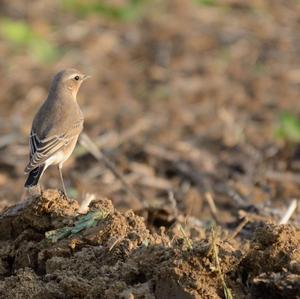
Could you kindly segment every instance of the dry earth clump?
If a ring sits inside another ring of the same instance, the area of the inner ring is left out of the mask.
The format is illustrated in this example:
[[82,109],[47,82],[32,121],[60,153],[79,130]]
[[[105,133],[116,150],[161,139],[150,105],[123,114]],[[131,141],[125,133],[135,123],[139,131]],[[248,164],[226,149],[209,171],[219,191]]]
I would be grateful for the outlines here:
[[[40,197],[9,208],[0,215],[0,276],[0,298],[224,298],[224,289],[223,278],[235,298],[265,298],[269,297],[278,298],[297,298],[299,291],[299,272],[300,256],[298,252],[300,230],[290,226],[281,226],[265,223],[261,224],[247,250],[238,242],[222,237],[213,238],[211,233],[201,240],[191,240],[189,247],[184,237],[172,236],[165,233],[151,233],[147,228],[142,218],[129,211],[122,213],[114,209],[110,200],[103,198],[91,202],[88,214],[84,215],[78,214],[79,205],[75,201],[69,202],[56,190],[48,190]],[[215,258],[217,247],[218,264]],[[275,283],[279,277],[281,283]]]

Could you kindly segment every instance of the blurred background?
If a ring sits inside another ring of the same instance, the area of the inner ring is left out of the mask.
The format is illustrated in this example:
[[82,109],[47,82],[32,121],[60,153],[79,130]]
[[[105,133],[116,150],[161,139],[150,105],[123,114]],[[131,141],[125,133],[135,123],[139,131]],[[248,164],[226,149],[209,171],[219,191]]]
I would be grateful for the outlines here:
[[[222,224],[234,223],[242,212],[280,218],[293,198],[299,197],[300,171],[300,123],[298,119],[300,108],[300,2],[295,0],[274,1],[252,0],[109,0],[17,1],[1,0],[0,6],[0,209],[21,200],[25,178],[23,171],[28,159],[28,137],[33,117],[45,97],[53,75],[63,68],[74,67],[93,77],[82,85],[78,98],[85,117],[85,131],[113,163],[140,200],[150,205],[143,214],[151,223],[170,225],[183,214],[184,219],[207,221],[213,220]],[[102,162],[97,162],[83,147],[78,146],[71,158],[64,165],[65,182],[71,196],[81,202],[89,193],[110,197],[118,208],[141,210],[141,206]],[[57,168],[49,168],[42,180],[44,188],[61,188]],[[292,221],[300,222],[296,214]]]

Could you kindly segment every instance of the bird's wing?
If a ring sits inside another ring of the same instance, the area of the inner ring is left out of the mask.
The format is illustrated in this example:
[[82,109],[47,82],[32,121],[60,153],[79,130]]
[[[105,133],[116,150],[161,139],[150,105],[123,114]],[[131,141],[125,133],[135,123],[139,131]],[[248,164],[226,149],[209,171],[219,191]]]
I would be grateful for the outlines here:
[[58,151],[62,149],[65,146],[72,140],[77,137],[78,137],[82,129],[83,120],[81,119],[74,123],[66,132],[59,134],[48,134],[51,135],[42,139],[38,136],[37,132],[32,128],[30,136],[30,160],[25,169],[25,173],[29,172],[35,168],[43,164],[48,159]]
[[56,135],[42,139],[40,139],[36,133],[32,129],[30,136],[30,160],[28,164],[25,169],[25,173],[29,172],[35,168],[41,165],[49,158],[68,143],[70,140],[70,136],[66,134]]

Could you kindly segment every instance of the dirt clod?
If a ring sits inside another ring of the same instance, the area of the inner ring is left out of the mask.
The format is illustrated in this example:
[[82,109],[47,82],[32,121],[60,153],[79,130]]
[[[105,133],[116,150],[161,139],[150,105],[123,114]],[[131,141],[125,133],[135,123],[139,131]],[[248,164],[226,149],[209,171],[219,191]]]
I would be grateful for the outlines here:
[[244,284],[251,286],[251,291],[253,298],[299,298],[299,283],[300,279],[299,270],[300,256],[299,252],[300,240],[300,229],[290,225],[278,225],[267,223],[258,229],[255,234],[254,238],[249,250],[245,255],[238,267],[241,276],[244,277]]
[[[208,234],[204,239],[192,242],[191,248],[187,248],[184,238],[177,237],[172,239],[164,233],[151,233],[147,228],[142,218],[129,211],[122,213],[116,210],[107,198],[97,199],[90,204],[90,213],[94,213],[98,210],[105,211],[107,216],[103,218],[99,218],[93,227],[87,227],[72,233],[54,242],[46,238],[46,232],[74,225],[87,215],[77,215],[78,205],[68,201],[56,191],[50,190],[43,193],[42,197],[8,209],[0,216],[0,226],[4,228],[4,223],[12,229],[2,232],[0,256],[0,298],[7,298],[156,298],[160,299],[167,298],[223,298],[224,294],[223,278],[237,298],[242,298],[241,294],[252,296],[251,298],[260,298],[261,294],[275,298],[283,298],[287,295],[291,298],[296,298],[299,287],[299,271],[300,257],[298,251],[300,230],[288,225],[264,224],[258,229],[248,247],[243,251],[236,247],[237,243],[220,237],[214,237],[215,246],[212,246],[212,235]],[[218,248],[219,265],[216,262],[214,248]],[[279,277],[281,283],[275,283]]]

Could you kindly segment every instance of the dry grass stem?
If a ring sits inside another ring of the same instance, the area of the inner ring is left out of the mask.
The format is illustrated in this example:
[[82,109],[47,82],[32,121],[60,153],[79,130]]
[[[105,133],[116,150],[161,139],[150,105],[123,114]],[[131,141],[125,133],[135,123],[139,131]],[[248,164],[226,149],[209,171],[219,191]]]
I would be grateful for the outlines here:
[[290,219],[296,210],[297,209],[298,201],[297,199],[294,199],[290,204],[286,212],[283,216],[279,222],[279,224],[287,224]]
[[217,223],[219,222],[218,219],[218,213],[217,208],[215,204],[215,202],[211,193],[210,192],[206,192],[205,195],[205,197],[209,206],[211,213],[214,219]]
[[217,244],[217,237],[214,229],[212,229],[212,236],[211,245],[211,249],[215,263],[215,265],[222,283],[224,292],[224,295],[226,299],[233,299],[233,296],[230,289],[227,287],[224,276],[221,269],[219,257],[219,252]]

